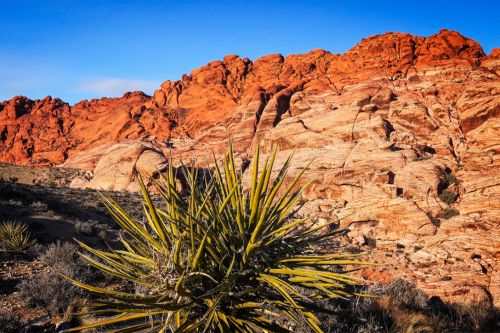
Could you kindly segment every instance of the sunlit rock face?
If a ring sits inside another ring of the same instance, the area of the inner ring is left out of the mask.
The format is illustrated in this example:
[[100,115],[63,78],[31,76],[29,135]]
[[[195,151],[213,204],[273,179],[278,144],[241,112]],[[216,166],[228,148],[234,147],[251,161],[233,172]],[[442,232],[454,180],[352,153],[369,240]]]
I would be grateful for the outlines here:
[[57,165],[88,170],[90,177],[75,179],[72,186],[136,191],[135,170],[151,175],[164,168],[170,155],[177,164],[180,159],[189,162],[194,158],[203,166],[209,165],[214,153],[218,159],[226,151],[228,139],[232,140],[240,162],[250,160],[256,143],[261,143],[265,155],[274,146],[279,146],[278,165],[295,149],[290,176],[297,174],[312,160],[304,178],[314,180],[302,197],[306,201],[304,212],[316,212],[321,219],[339,218],[342,226],[352,230],[345,241],[366,250],[370,259],[380,265],[362,271],[365,277],[375,280],[401,276],[413,281],[430,294],[458,301],[477,299],[500,306],[500,293],[498,241],[500,237],[499,163],[500,131],[500,51],[496,49],[486,56],[478,43],[453,31],[444,30],[427,38],[398,33],[391,33],[369,37],[341,56],[320,49],[298,55],[269,55],[253,61],[231,55],[195,70],[178,81],[165,81],[152,97],[139,92],[126,94],[122,97],[87,101],[71,106],[58,99],[31,100],[23,96],[0,103],[0,161],[30,165]]

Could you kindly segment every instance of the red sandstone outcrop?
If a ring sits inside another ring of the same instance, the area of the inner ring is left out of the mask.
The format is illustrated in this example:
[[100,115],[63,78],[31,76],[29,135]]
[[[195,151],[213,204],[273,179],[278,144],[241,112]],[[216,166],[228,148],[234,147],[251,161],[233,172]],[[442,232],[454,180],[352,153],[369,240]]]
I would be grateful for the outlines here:
[[150,97],[140,93],[129,93],[120,98],[95,100],[70,106],[57,99],[31,100],[20,96],[0,104],[0,161],[31,165],[57,164],[89,171],[89,176],[75,179],[73,186],[136,191],[134,169],[150,174],[165,167],[166,156],[172,154],[174,161],[196,159],[205,164],[226,150],[228,138],[232,138],[240,159],[250,158],[255,144],[260,141],[266,153],[274,145],[280,145],[279,163],[293,150],[297,149],[292,165],[291,176],[313,160],[305,176],[315,179],[304,195],[306,210],[318,212],[322,219],[339,218],[341,225],[352,229],[347,241],[363,248],[378,265],[363,272],[368,277],[406,277],[431,294],[458,300],[474,297],[500,305],[499,257],[500,221],[500,162],[498,155],[500,144],[500,51],[496,49],[486,56],[478,43],[452,31],[443,30],[427,38],[398,33],[390,33],[366,38],[342,56],[318,49],[302,55],[269,55],[253,61],[235,56],[229,56],[195,70],[178,81],[167,81]]
[[141,92],[126,93],[122,98],[105,98],[83,101],[71,106],[58,99],[47,97],[42,100],[33,101],[25,97],[16,97],[0,104],[0,161],[5,162],[38,166],[59,164],[78,152],[127,139],[144,139],[165,138],[169,136],[175,120],[165,110],[151,109],[144,106],[151,98]]

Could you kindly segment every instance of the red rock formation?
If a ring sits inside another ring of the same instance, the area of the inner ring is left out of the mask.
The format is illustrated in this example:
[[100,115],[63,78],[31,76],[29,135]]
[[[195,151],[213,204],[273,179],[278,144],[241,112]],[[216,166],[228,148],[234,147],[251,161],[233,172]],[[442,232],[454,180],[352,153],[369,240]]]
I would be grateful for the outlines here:
[[[283,118],[291,114],[289,108],[291,96],[307,88],[312,93],[318,94],[329,91],[341,92],[342,87],[378,77],[393,80],[403,77],[417,79],[412,73],[441,66],[462,68],[469,70],[478,65],[485,56],[479,44],[453,31],[443,30],[438,34],[426,38],[398,33],[388,33],[367,38],[343,55],[332,54],[323,50],[315,50],[305,54],[284,57],[278,54],[262,57],[253,62],[246,58],[228,56],[222,61],[214,61],[186,75],[179,81],[166,81],[151,99],[142,93],[127,93],[121,98],[105,98],[89,101],[83,101],[71,107],[58,99],[46,98],[40,101],[33,101],[21,96],[0,104],[0,161],[33,165],[58,164],[75,152],[111,142],[117,142],[124,139],[152,139],[163,140],[171,136],[172,128],[178,128],[172,135],[179,136],[186,132],[192,137],[204,140],[203,132],[217,123],[228,125],[222,130],[227,137],[227,128],[242,144],[251,142],[255,133],[261,133],[274,126]],[[498,109],[493,109],[479,116],[483,119],[498,115]],[[479,121],[470,117],[464,120],[466,130]],[[493,51],[489,58],[496,59],[498,52]]]
[[316,179],[304,195],[307,210],[318,212],[323,219],[340,218],[341,225],[352,230],[347,241],[364,248],[378,265],[363,275],[374,277],[404,276],[431,294],[458,300],[473,296],[500,305],[498,242],[500,238],[500,160],[497,155],[500,144],[500,51],[496,49],[487,57],[478,43],[453,31],[444,30],[427,38],[398,33],[389,33],[366,38],[342,56],[318,49],[301,55],[269,55],[253,61],[235,56],[228,56],[195,70],[178,81],[167,81],[150,97],[140,93],[128,93],[121,98],[86,101],[71,106],[51,97],[37,102],[20,96],[0,104],[0,161],[37,165],[63,163],[67,166],[89,170],[90,177],[75,180],[74,186],[125,190],[135,190],[133,168],[152,171],[164,166],[166,152],[172,152],[175,161],[195,157],[202,163],[210,160],[212,151],[218,156],[226,149],[227,139],[232,138],[240,159],[248,159],[257,140],[264,144],[264,152],[277,143],[283,151],[276,158],[282,162],[294,147],[298,149],[290,173],[298,173],[310,160],[315,159],[305,176]]

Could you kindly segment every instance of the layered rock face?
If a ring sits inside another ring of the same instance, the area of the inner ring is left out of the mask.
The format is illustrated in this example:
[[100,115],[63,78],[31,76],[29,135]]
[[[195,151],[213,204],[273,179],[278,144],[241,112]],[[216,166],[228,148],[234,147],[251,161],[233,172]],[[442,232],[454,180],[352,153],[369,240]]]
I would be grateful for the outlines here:
[[305,177],[315,179],[304,195],[306,212],[318,212],[321,219],[339,218],[341,226],[351,229],[346,242],[363,249],[377,266],[364,270],[364,276],[371,279],[387,279],[399,276],[406,277],[431,294],[459,301],[473,298],[500,306],[499,246],[500,232],[500,177],[498,151],[500,144],[500,52],[496,49],[487,57],[478,43],[452,31],[444,30],[427,38],[397,33],[374,36],[366,39],[341,56],[318,49],[302,55],[269,55],[253,61],[235,56],[212,62],[175,82],[167,81],[150,97],[135,92],[118,99],[101,99],[70,106],[55,98],[33,101],[21,96],[0,104],[0,160],[22,164],[57,164],[89,171],[88,177],[75,179],[73,186],[134,191],[134,174],[136,167],[150,175],[163,168],[170,153],[175,162],[195,157],[200,164],[209,163],[213,152],[218,158],[226,150],[228,138],[232,140],[241,160],[250,159],[255,145],[260,141],[266,153],[275,145],[279,145],[278,165],[295,149],[291,177],[312,160]]

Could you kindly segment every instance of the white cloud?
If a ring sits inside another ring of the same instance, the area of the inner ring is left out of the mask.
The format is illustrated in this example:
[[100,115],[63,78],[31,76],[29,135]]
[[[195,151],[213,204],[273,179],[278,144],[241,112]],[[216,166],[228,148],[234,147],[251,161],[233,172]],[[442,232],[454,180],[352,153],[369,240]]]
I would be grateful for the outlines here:
[[147,93],[151,93],[159,87],[160,83],[156,81],[152,80],[125,79],[121,78],[99,78],[86,81],[81,84],[78,90],[82,92],[86,92],[106,96],[120,96],[129,91],[143,91]]

